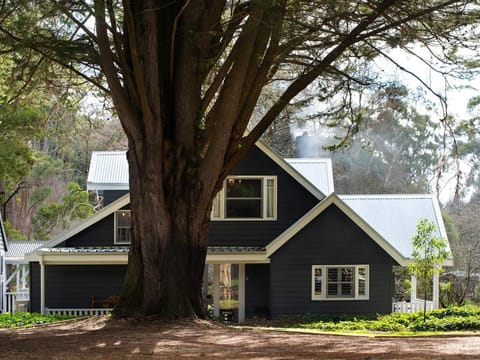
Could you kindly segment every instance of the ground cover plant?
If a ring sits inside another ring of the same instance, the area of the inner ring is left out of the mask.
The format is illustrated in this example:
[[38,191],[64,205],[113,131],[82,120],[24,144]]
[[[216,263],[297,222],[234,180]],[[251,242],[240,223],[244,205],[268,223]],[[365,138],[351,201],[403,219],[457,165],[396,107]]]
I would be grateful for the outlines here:
[[12,328],[29,327],[47,323],[55,322],[73,318],[72,316],[60,315],[42,315],[38,313],[19,312],[17,313],[8,313],[0,314],[0,328]]
[[425,322],[422,312],[409,314],[399,313],[394,313],[386,315],[352,316],[326,316],[309,314],[291,317],[285,317],[279,320],[280,327],[294,328],[327,331],[353,331],[398,332],[442,331],[457,331],[480,330],[480,307],[472,305],[459,307],[452,307],[430,311],[425,314]]

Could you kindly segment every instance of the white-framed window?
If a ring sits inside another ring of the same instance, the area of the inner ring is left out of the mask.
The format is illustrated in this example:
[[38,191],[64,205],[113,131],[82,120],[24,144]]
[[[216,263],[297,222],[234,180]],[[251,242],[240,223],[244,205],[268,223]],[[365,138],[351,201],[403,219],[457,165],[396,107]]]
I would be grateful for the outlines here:
[[277,178],[274,176],[230,176],[225,179],[223,188],[214,199],[212,211],[212,220],[275,220],[277,215]]
[[131,244],[131,210],[119,210],[115,211],[114,224],[115,229],[114,238],[114,244]]
[[369,265],[312,265],[312,300],[369,300]]

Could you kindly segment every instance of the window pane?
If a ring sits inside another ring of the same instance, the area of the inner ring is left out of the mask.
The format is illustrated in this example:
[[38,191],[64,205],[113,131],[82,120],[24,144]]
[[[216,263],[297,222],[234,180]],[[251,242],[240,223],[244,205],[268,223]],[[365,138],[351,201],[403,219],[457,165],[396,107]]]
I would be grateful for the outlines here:
[[121,210],[116,212],[115,211],[116,221],[116,236],[115,243],[131,243],[131,210]]
[[213,202],[212,211],[212,217],[217,218],[219,218],[221,215],[221,196],[220,191],[215,197]]
[[262,218],[262,213],[261,209],[262,207],[262,203],[261,199],[246,200],[240,199],[227,199],[226,204],[226,216],[229,218]]
[[327,296],[329,297],[348,298],[355,297],[354,284],[354,273],[355,267],[347,267],[345,268],[327,268],[328,279],[327,280]]
[[262,179],[242,179],[228,178],[226,182],[227,186],[226,193],[227,198],[233,197],[237,197],[250,198],[255,197],[260,198],[262,193]]
[[268,179],[267,181],[267,185],[266,194],[267,197],[266,202],[267,200],[266,217],[269,218],[273,218],[274,216],[274,180],[272,179]]
[[321,296],[322,294],[322,269],[320,268],[315,268],[314,273],[314,295],[317,296]]
[[365,296],[366,294],[366,268],[358,268],[358,295],[361,296]]

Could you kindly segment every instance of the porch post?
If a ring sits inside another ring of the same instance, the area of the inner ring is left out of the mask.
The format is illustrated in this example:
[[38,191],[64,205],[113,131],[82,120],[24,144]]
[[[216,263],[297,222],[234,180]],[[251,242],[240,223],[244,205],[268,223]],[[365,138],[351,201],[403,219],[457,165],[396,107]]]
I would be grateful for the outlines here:
[[412,274],[411,279],[411,294],[410,301],[413,302],[417,300],[417,280],[414,274],[413,276]]
[[245,264],[239,264],[239,303],[238,316],[238,320],[240,323],[245,321]]
[[43,257],[41,257],[40,260],[40,310],[41,314],[45,315],[45,266],[43,261]]
[[433,279],[433,309],[438,309],[439,307],[439,274],[438,272],[434,272]]
[[216,317],[220,316],[220,298],[219,300],[220,294],[220,265],[218,264],[214,264],[213,283],[213,295],[214,317]]

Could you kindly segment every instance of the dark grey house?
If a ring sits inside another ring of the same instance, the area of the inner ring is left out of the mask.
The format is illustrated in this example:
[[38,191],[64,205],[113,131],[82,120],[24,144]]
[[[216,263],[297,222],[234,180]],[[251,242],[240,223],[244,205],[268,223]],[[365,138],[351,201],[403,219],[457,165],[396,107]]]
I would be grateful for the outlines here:
[[[394,288],[392,265],[408,265],[412,249],[411,242],[419,218],[427,218],[435,223],[441,237],[446,235],[437,200],[431,195],[371,195],[339,196],[334,193],[330,159],[283,159],[259,142],[226,179],[224,187],[214,201],[204,285],[206,299],[214,314],[229,313],[237,322],[255,316],[277,316],[283,314],[318,313],[391,313]],[[108,310],[121,290],[127,263],[128,247],[130,240],[130,216],[128,188],[128,168],[124,152],[100,152],[93,154],[87,187],[102,197],[106,206],[83,223],[30,254],[31,310],[45,312],[74,312],[97,313]]]

